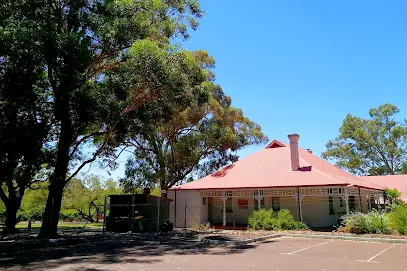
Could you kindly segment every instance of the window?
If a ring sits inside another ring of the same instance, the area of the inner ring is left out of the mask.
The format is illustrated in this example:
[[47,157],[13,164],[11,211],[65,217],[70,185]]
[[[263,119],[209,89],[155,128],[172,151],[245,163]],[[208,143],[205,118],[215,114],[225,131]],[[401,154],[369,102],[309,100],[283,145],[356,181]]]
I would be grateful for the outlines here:
[[342,198],[341,196],[339,200],[340,200],[340,207],[344,207],[344,202]]
[[334,204],[333,199],[334,198],[330,196],[329,199],[329,215],[335,215]]
[[355,196],[351,195],[351,197],[350,195],[348,201],[349,205],[349,209],[351,213],[352,212],[356,211],[356,200]]
[[231,213],[233,212],[232,199],[230,196],[226,201],[226,211],[227,213]]
[[278,197],[272,197],[272,210],[275,211],[280,211],[280,198]]
[[202,197],[202,205],[207,205],[207,198],[206,197]]
[[238,199],[238,208],[241,209],[248,209],[248,199]]

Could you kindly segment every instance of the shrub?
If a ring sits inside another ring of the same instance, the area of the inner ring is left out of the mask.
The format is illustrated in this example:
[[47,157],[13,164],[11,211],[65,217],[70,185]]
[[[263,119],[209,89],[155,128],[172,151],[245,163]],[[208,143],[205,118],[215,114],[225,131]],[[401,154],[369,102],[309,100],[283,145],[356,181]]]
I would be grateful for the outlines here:
[[249,218],[249,228],[257,230],[286,230],[307,229],[307,225],[301,222],[297,222],[289,210],[285,209],[280,210],[276,215],[272,210],[261,209],[253,212]]
[[197,224],[192,227],[194,230],[199,231],[207,231],[213,229],[213,226],[212,228],[209,222],[206,222],[202,224]]
[[64,221],[72,221],[80,219],[79,215],[78,214],[77,210],[73,209],[63,209],[65,210],[61,210],[60,214],[60,218]]
[[269,216],[264,219],[262,228],[260,229],[267,230],[273,230],[280,229],[280,226],[277,220],[273,217],[271,217]]
[[375,210],[367,214],[359,213],[355,213],[348,215],[344,217],[345,229],[348,232],[357,234],[380,233],[387,234],[391,232],[391,226],[390,222],[389,215],[385,213],[380,213]]
[[259,210],[253,211],[249,217],[248,221],[250,229],[251,228],[257,230],[263,229],[264,224],[266,221],[267,220],[272,219],[273,215],[273,213],[271,210],[261,209]]
[[394,209],[394,211],[390,214],[390,218],[392,227],[400,233],[400,234],[407,235],[407,206],[403,205],[405,206],[400,206]]

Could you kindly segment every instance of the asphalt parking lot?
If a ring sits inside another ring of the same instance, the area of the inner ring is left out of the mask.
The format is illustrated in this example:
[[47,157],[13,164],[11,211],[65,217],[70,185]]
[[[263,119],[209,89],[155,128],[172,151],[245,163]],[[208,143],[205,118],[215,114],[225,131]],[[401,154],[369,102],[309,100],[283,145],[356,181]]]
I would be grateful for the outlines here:
[[130,241],[124,244],[117,242],[113,244],[97,244],[90,250],[73,249],[73,253],[62,253],[58,256],[49,258],[38,258],[23,266],[15,264],[4,267],[10,270],[84,270],[91,271],[114,270],[202,270],[326,270],[390,270],[394,271],[407,270],[407,244],[376,243],[336,240],[281,237],[240,247],[214,247],[188,242],[170,240],[150,241]]

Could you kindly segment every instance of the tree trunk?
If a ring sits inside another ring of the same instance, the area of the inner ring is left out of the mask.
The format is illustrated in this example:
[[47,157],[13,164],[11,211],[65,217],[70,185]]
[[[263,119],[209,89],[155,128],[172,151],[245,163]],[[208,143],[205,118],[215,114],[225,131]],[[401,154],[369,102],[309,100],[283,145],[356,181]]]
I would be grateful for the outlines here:
[[[160,190],[161,197],[166,198],[167,198],[167,194],[168,190],[167,182],[164,180],[165,181],[161,181],[160,185],[160,189],[161,191]],[[165,191],[165,193],[161,192],[164,191]]]
[[[68,171],[68,167],[70,159],[70,150],[72,139],[72,128],[70,120],[69,112],[64,109],[58,112],[61,122],[61,129],[59,133],[59,139],[57,151],[56,163],[54,171],[50,178],[50,183],[47,201],[43,217],[43,220],[39,236],[39,238],[51,238],[58,237],[57,230],[64,188]],[[61,99],[61,97],[57,97],[57,101],[60,106],[65,105]]]
[[16,228],[15,227],[18,221],[17,220],[17,213],[20,207],[22,197],[18,196],[17,195],[15,190],[10,188],[9,193],[9,197],[7,201],[5,202],[6,212],[6,217],[4,233],[9,234],[15,233],[16,232]]
[[9,234],[15,233],[16,231],[17,216],[18,206],[17,206],[10,201],[6,206],[6,219],[5,224],[4,233]]
[[58,224],[61,206],[62,202],[62,198],[64,189],[66,176],[68,169],[69,156],[68,154],[59,161],[58,161],[54,172],[50,178],[50,183],[49,189],[48,196],[45,209],[43,216],[43,220],[39,236],[41,238],[53,238],[58,236],[57,231]]
[[29,219],[27,229],[27,231],[31,231],[32,227],[32,223],[31,219]]
[[51,184],[49,188],[49,193],[43,217],[43,220],[39,236],[41,238],[53,238],[58,236],[57,230],[61,205],[62,201],[63,190],[64,186],[58,185],[53,185]]

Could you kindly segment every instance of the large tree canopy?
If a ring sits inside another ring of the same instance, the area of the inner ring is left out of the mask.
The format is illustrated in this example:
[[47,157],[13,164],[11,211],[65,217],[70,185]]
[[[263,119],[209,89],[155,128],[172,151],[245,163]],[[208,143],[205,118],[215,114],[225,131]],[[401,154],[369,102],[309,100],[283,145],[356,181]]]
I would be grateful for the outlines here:
[[[231,106],[231,98],[225,95],[220,86],[214,83],[214,76],[210,69],[214,64],[214,60],[204,51],[196,51],[189,56],[196,59],[206,71],[206,82],[202,85],[209,92],[209,99],[205,100],[198,96],[194,96],[190,106],[186,108],[174,102],[167,102],[173,114],[170,119],[152,122],[147,117],[142,124],[136,123],[131,130],[138,130],[135,134],[127,138],[125,144],[133,148],[133,157],[129,158],[126,164],[126,178],[120,180],[126,191],[131,191],[136,187],[146,187],[160,186],[163,191],[178,183],[184,182],[194,176],[199,177],[210,173],[238,159],[235,152],[249,145],[262,143],[267,140],[258,125],[245,117],[242,111]],[[147,109],[154,112],[154,105],[150,104]]]
[[[52,123],[45,131],[53,130],[52,137],[45,142],[41,141],[48,134],[42,135],[34,142],[37,146],[50,148],[50,155],[46,161],[50,171],[48,196],[40,236],[47,237],[56,235],[63,191],[66,184],[86,165],[105,155],[112,155],[120,139],[119,135],[126,131],[123,124],[126,118],[137,118],[136,110],[144,104],[158,100],[165,100],[170,97],[185,105],[192,96],[202,91],[201,84],[204,79],[200,70],[200,66],[193,63],[194,59],[181,52],[176,53],[169,45],[171,39],[188,36],[188,27],[196,28],[197,24],[196,19],[202,15],[198,3],[192,0],[150,0],[138,1],[116,0],[82,0],[78,1],[62,0],[14,0],[0,4],[0,42],[6,45],[7,50],[0,51],[0,64],[2,65],[12,58],[14,51],[16,60],[8,66],[23,67],[16,72],[27,74],[16,76],[12,73],[1,72],[5,82],[25,82],[15,78],[33,78],[23,87],[29,90],[41,86],[40,96],[49,108],[50,115],[42,122],[36,106],[41,102],[34,102],[34,108],[24,108],[18,116],[28,116],[27,112],[35,112],[26,118],[32,122],[26,137],[16,139],[16,144],[24,144],[26,139],[34,141],[37,137],[30,137],[43,130],[35,128],[35,121],[42,125]],[[94,152],[89,154],[82,148],[90,144],[94,145]],[[9,92],[20,93],[19,85],[8,87]],[[1,111],[8,112],[7,108],[13,109],[12,103],[5,102]],[[33,155],[28,162],[33,162],[37,152],[27,152]],[[21,100],[27,100],[26,95],[21,95]],[[45,84],[39,83],[45,78]],[[18,63],[21,59],[26,62]]]
[[42,58],[38,44],[32,42],[36,39],[37,24],[31,20],[30,15],[21,17],[23,10],[15,10],[15,1],[0,4],[0,134],[0,197],[6,208],[6,232],[13,232],[15,228],[17,210],[20,207],[26,188],[43,179],[38,174],[44,167],[48,150],[44,143],[50,140],[51,122],[51,107],[49,101],[49,86],[44,70],[45,60]]
[[397,121],[396,114],[400,112],[396,105],[389,104],[384,104],[376,108],[369,109],[369,118],[362,118],[348,114],[342,124],[339,136],[333,140],[328,142],[326,146],[327,150],[322,154],[323,158],[336,162],[336,165],[354,174],[361,175],[393,175],[407,172],[407,126],[406,122]]

